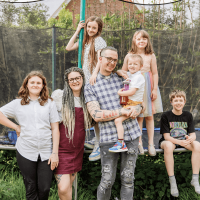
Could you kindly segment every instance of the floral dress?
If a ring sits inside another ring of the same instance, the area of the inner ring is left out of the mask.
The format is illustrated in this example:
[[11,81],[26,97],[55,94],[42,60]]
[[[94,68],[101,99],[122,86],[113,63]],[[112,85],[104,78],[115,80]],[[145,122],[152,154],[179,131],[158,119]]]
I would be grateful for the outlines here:
[[[83,67],[84,74],[86,79],[86,83],[88,83],[91,76],[90,70],[89,53],[91,44],[85,44],[84,54]],[[95,52],[97,52],[97,51],[102,49],[106,47],[107,45],[105,41],[102,37],[99,37],[95,38]],[[93,70],[94,72],[94,69]]]

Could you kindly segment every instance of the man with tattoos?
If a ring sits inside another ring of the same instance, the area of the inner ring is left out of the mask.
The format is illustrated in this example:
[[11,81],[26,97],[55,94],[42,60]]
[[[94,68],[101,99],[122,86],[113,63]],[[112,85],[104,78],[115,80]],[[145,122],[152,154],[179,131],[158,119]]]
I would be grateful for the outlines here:
[[131,116],[123,122],[124,134],[124,139],[128,148],[128,151],[121,153],[121,195],[121,200],[129,200],[133,199],[134,183],[134,173],[136,161],[138,153],[138,149],[139,137],[142,134],[139,127],[137,120],[133,118],[140,114],[142,107],[132,107],[128,109],[122,108],[120,104],[119,96],[117,93],[119,89],[123,87],[123,78],[118,76],[117,74],[112,72],[116,66],[118,59],[118,55],[116,49],[112,47],[107,47],[102,49],[99,60],[101,64],[99,73],[96,80],[96,84],[93,85],[87,84],[84,89],[87,106],[89,112],[95,121],[98,122],[100,131],[100,150],[101,156],[102,174],[101,181],[98,187],[97,192],[97,200],[109,200],[111,195],[111,188],[114,183],[116,175],[119,153],[113,153],[109,152],[109,148],[113,146],[118,139],[117,130],[115,125],[114,120],[120,116]]

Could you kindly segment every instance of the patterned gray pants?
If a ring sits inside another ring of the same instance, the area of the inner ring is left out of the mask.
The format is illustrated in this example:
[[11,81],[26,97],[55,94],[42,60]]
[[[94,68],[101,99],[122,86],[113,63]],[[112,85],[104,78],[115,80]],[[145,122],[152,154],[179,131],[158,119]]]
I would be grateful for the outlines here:
[[[108,151],[110,147],[111,147],[116,143],[105,143],[100,145],[101,160],[102,172],[101,181],[98,187],[97,192],[97,200],[110,200],[112,185],[114,184],[116,176],[117,166],[119,155],[120,153],[113,153]],[[121,165],[120,171],[121,181],[121,190],[120,192],[121,200],[132,200],[133,198],[134,186],[134,174],[136,162],[138,154],[138,148],[139,138],[136,139],[131,141],[125,141],[126,144],[129,152],[125,152],[121,153]]]

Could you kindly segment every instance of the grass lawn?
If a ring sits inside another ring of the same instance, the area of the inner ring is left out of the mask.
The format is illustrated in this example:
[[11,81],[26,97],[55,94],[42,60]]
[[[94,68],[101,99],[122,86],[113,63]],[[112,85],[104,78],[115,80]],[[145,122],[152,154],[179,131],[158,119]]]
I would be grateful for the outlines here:
[[[23,179],[22,175],[18,172],[11,172],[4,171],[6,172],[0,172],[0,199],[3,200],[26,200],[24,182],[23,184]],[[91,200],[91,196],[92,196],[91,192],[85,190],[80,187],[78,187],[78,200]],[[51,188],[50,191],[49,200],[58,200],[57,187],[57,185],[55,179],[52,182]],[[80,185],[80,181],[79,179],[79,183]]]
[[[25,195],[25,188],[23,183],[23,179],[20,173],[18,172],[12,173],[14,172],[9,172],[5,171],[0,173],[0,199],[5,200],[26,200]],[[176,199],[183,200],[200,200],[200,195],[197,195],[192,187],[188,188],[180,189],[180,193],[179,198],[176,198]],[[82,185],[81,183],[81,179],[79,177],[78,182],[78,186],[79,184],[78,191],[78,200],[87,200],[96,199],[96,197],[91,192],[86,190]],[[55,179],[52,182],[52,184],[50,192],[49,200],[57,200],[59,199],[57,193],[57,187]],[[174,197],[170,199],[175,199]]]

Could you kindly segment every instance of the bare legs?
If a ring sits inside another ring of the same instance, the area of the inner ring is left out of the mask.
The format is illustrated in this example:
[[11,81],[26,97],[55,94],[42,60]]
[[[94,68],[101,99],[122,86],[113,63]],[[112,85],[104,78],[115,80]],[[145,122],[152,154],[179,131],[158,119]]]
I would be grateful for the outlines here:
[[[164,149],[164,157],[166,169],[170,179],[171,189],[171,193],[174,197],[176,193],[177,194],[175,189],[177,188],[176,183],[176,181],[174,175],[174,163],[173,150],[175,149],[175,145],[172,142],[168,141],[163,141],[161,144],[161,148]],[[185,147],[187,149],[193,152],[192,153],[191,159],[193,175],[191,183],[195,188],[195,190],[199,195],[200,193],[200,189],[199,182],[198,178],[199,178],[200,160],[200,143],[196,141],[193,142]]]
[[[152,116],[147,116],[149,117],[145,117],[147,131],[148,137],[148,143],[152,145],[154,144],[154,117]],[[137,119],[141,130],[142,132],[143,120],[144,118],[143,117],[138,117]],[[139,142],[143,143],[142,142],[142,137],[140,137],[139,140]]]
[[118,135],[118,139],[124,139],[124,129],[122,123],[123,121],[129,118],[130,117],[124,116],[120,116],[122,117],[119,117],[114,120],[117,130]]
[[[137,120],[141,131],[142,133],[143,123],[143,119],[145,118],[141,117],[137,117]],[[139,139],[139,143],[143,144],[142,143],[142,136],[140,136]]]
[[58,193],[60,200],[72,200],[72,186],[73,182],[75,179],[77,173],[73,173],[75,174],[56,174],[55,177],[57,181],[58,187]]
[[[148,137],[148,147],[149,155],[154,156],[156,155],[156,152],[154,146],[154,117],[152,116],[147,116],[149,117],[145,117],[147,131]],[[141,130],[142,132],[143,119],[145,118],[141,117],[138,117],[137,119]],[[143,145],[142,144],[142,138],[140,135],[139,140],[139,144]]]
[[[174,163],[173,150],[175,149],[175,145],[172,142],[168,141],[163,141],[161,144],[161,148],[164,149],[164,158],[167,171],[169,176],[173,176],[174,174]],[[199,174],[200,164],[200,143],[196,141],[193,142],[185,147],[187,149],[191,151],[192,151],[191,161],[192,165],[192,168],[193,174]]]
[[173,152],[175,148],[175,144],[171,143],[173,142],[168,141],[164,141],[161,143],[161,147],[164,151],[164,159],[168,175],[169,176],[173,176],[174,174],[174,161]]
[[115,152],[113,153],[120,152],[128,151],[128,150],[124,141],[124,129],[122,124],[124,120],[128,119],[130,117],[125,116],[121,116],[119,117],[114,120],[116,127],[118,136],[118,140],[113,147],[109,148],[109,152]]

